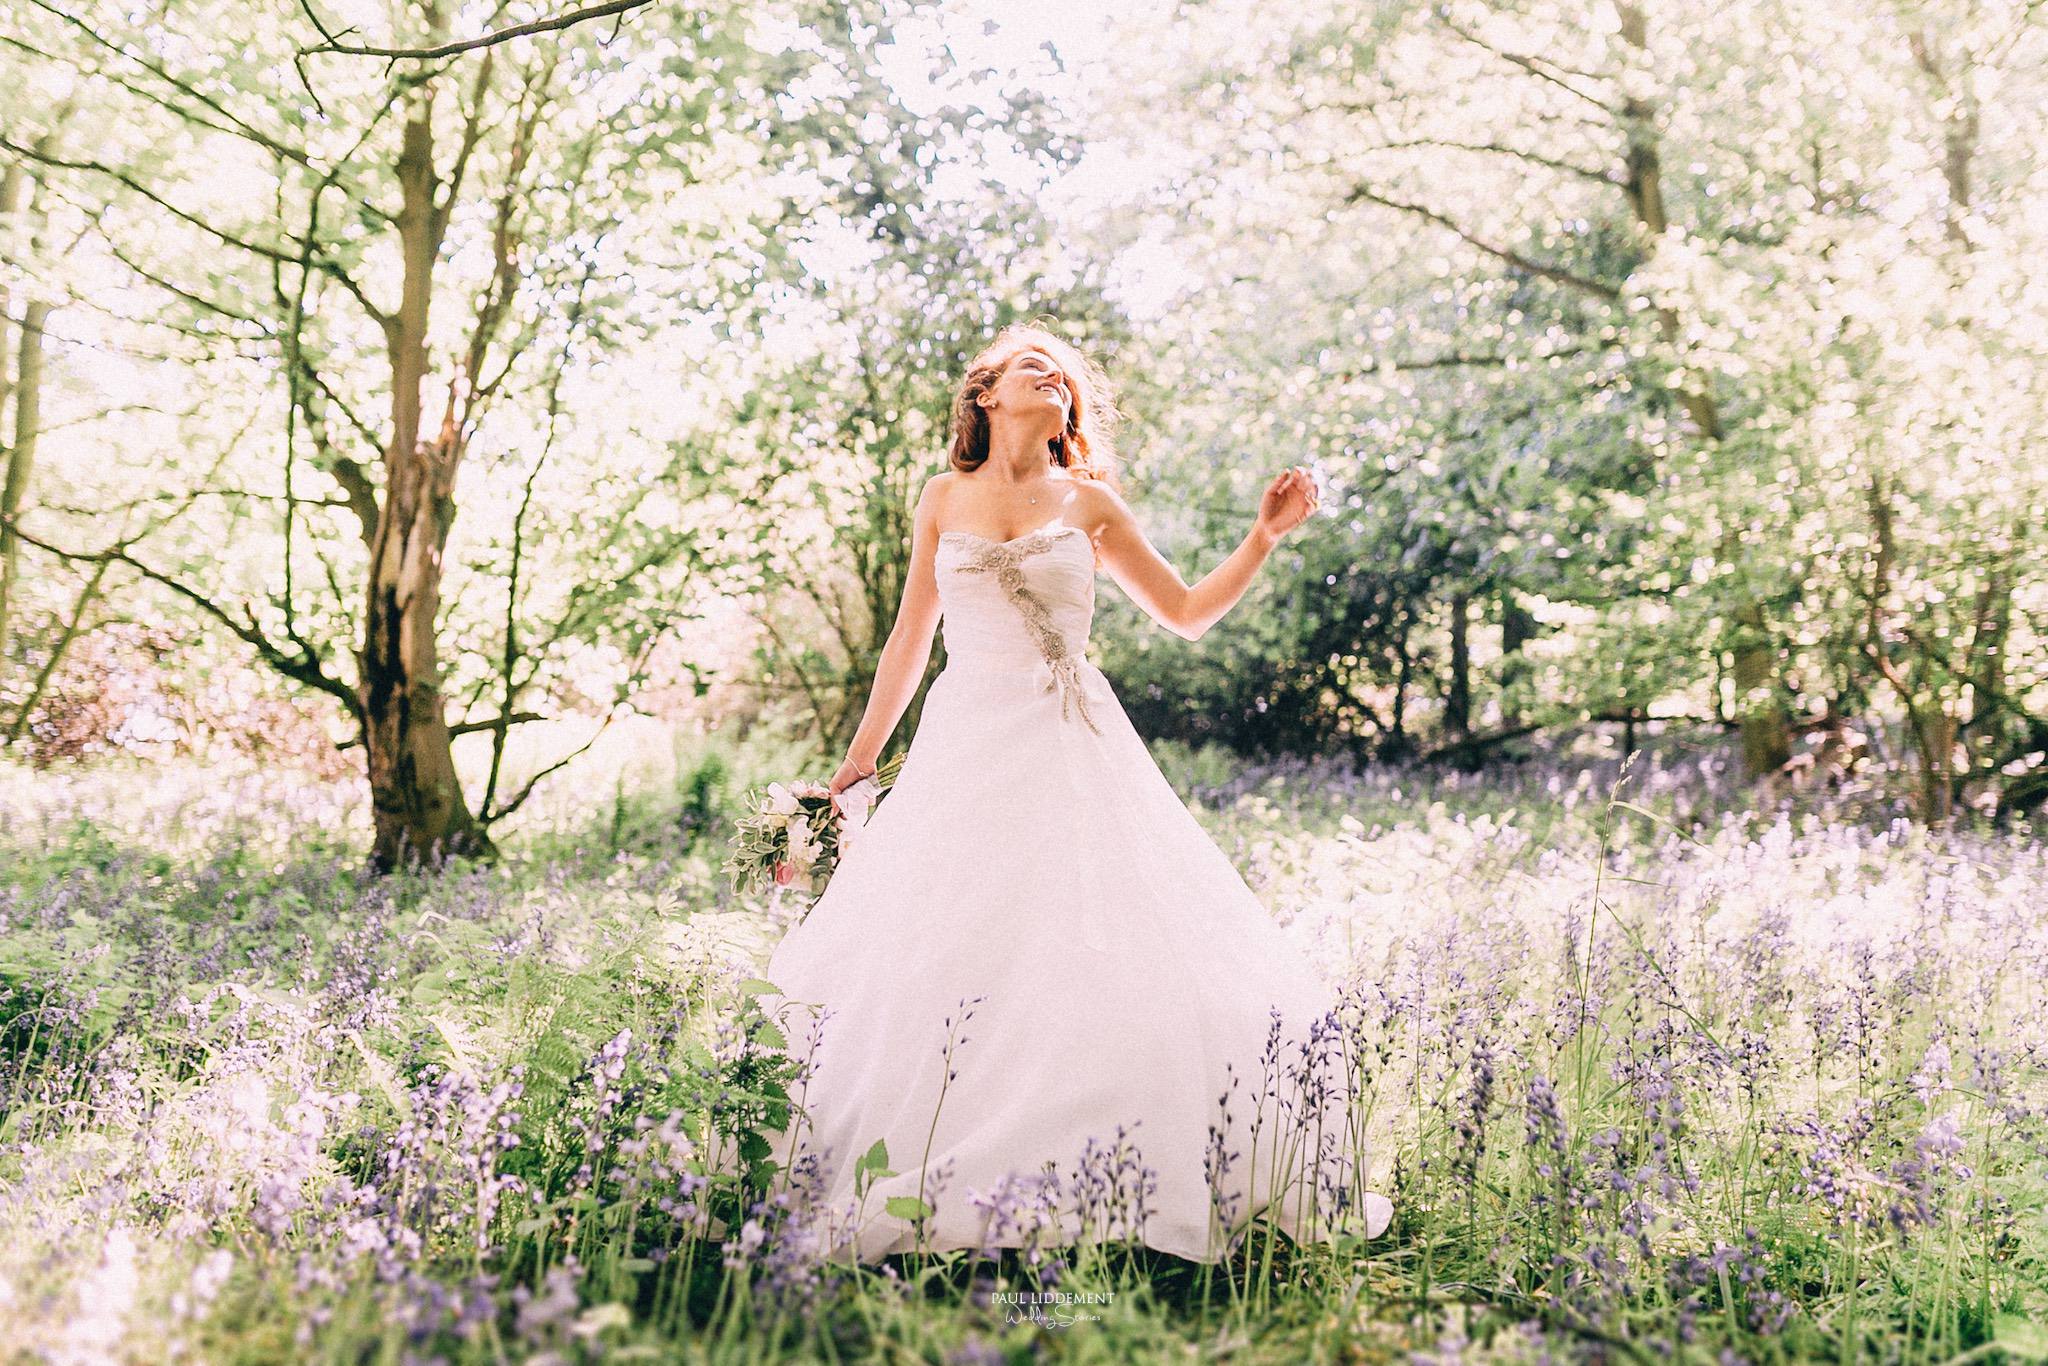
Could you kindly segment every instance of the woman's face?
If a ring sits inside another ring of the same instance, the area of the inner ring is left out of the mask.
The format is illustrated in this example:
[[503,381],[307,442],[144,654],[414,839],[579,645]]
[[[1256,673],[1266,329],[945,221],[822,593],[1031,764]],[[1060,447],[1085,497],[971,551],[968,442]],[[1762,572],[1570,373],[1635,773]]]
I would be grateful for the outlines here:
[[1013,420],[1023,418],[1045,426],[1050,435],[1064,428],[1073,400],[1072,384],[1051,355],[1042,349],[1030,346],[1014,355],[992,388],[979,400],[987,407],[1005,414]]

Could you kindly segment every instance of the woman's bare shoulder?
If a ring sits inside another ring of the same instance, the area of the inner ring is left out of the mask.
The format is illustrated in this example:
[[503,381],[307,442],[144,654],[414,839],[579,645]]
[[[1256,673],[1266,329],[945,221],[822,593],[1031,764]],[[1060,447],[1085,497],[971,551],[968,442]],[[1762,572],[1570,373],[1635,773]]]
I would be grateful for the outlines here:
[[1098,568],[1103,567],[1102,555],[1106,534],[1130,517],[1127,506],[1114,488],[1098,480],[1076,477],[1067,521],[1085,530],[1095,550]]
[[930,475],[923,484],[919,496],[920,505],[929,504],[936,510],[943,505],[943,501],[948,495],[948,491],[956,485],[961,477],[958,471],[947,469]]
[[1074,505],[1077,515],[1100,529],[1128,513],[1128,506],[1116,490],[1100,480],[1082,478],[1075,480]]

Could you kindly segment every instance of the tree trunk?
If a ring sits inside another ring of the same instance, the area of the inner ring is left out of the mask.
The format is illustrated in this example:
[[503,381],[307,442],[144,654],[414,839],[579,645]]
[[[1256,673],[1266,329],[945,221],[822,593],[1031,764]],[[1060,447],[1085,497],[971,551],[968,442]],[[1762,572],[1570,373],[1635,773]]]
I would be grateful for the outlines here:
[[1536,618],[1518,602],[1512,589],[1503,588],[1499,595],[1502,647],[1501,685],[1503,694],[1501,723],[1504,729],[1512,730],[1521,723],[1520,710],[1514,692],[1529,673],[1529,663],[1523,653],[1524,646],[1536,637],[1538,625]]
[[1405,758],[1412,749],[1405,729],[1407,695],[1411,679],[1413,658],[1408,644],[1412,620],[1407,611],[1403,608],[1395,638],[1397,664],[1390,727],[1381,747],[1382,757]]
[[[26,179],[20,167],[11,163],[0,168],[0,252],[8,252],[12,246],[10,225],[13,217],[19,210]],[[12,302],[4,277],[0,277],[0,420],[4,420],[13,383],[14,372],[11,357]],[[19,265],[6,256],[0,256],[8,266],[18,269]]]
[[1866,649],[1876,668],[1896,693],[1905,711],[1913,744],[1921,759],[1921,815],[1928,824],[1944,824],[1951,813],[1954,783],[1954,750],[1958,737],[1958,722],[1940,692],[1941,665],[1922,650],[1918,670],[1903,671],[1890,659],[1883,633],[1884,605],[1890,593],[1896,553],[1892,511],[1883,477],[1875,476],[1867,498],[1873,533],[1874,551],[1866,621]]
[[[2010,637],[2015,571],[2025,531],[2024,522],[2016,531],[2011,552],[1991,568],[1989,580],[1979,595],[1969,646],[1969,701],[1961,724],[1936,698],[1935,715],[1923,727],[1923,805],[1930,823],[1947,820],[1954,790],[1954,747],[1960,739],[1982,762],[1995,765],[1999,748],[1996,718],[2003,705],[2005,682],[2004,654]],[[1971,167],[1981,131],[1979,104],[1969,48],[1964,47],[1950,63],[1944,64],[1940,47],[1941,32],[1930,24],[1910,32],[1908,42],[1916,62],[1932,84],[1943,137],[1942,169],[1948,192],[1944,231],[1954,250],[1947,265],[1957,288],[1969,275],[1968,258],[1975,248],[1965,225],[1972,198]]]
[[1733,676],[1745,769],[1751,777],[1764,777],[1781,769],[1792,758],[1789,719],[1774,686],[1776,655],[1770,644],[1762,605],[1753,601],[1745,603],[1736,613],[1737,639],[1733,653]]
[[[18,394],[29,411],[24,422],[20,406],[13,408],[13,436],[7,440],[5,466],[0,468],[0,662],[5,660],[10,636],[18,570],[19,544],[13,526],[25,496],[34,450],[34,437],[38,424],[39,395],[20,391],[23,377],[40,384],[42,326],[48,309],[31,303],[19,328],[21,361],[26,377],[16,370],[11,334],[15,329],[7,292],[0,288],[0,423],[7,421],[10,399]],[[23,210],[30,182],[21,168],[10,163],[0,174],[0,245],[11,246],[5,239],[12,231],[14,217]],[[35,353],[32,361],[27,354],[32,345]]]
[[[1656,134],[1655,111],[1649,101],[1632,93],[1623,99],[1619,113],[1626,141],[1622,186],[1643,236],[1646,256],[1653,257],[1670,222],[1661,183],[1661,151]],[[1708,376],[1692,375],[1676,392],[1704,439],[1718,443],[1725,433]],[[1624,3],[1617,5],[1621,38],[1639,50],[1648,50],[1647,11],[1638,4]],[[1677,343],[1682,335],[1677,313],[1669,306],[1658,305],[1653,311],[1666,342]]]
[[1954,748],[1957,737],[1957,720],[1947,709],[1936,702],[1927,711],[1915,733],[1920,740],[1922,772],[1922,817],[1930,825],[1944,825],[1952,815],[1954,780]]
[[1908,44],[1918,65],[1933,85],[1943,133],[1942,170],[1948,193],[1945,214],[1945,234],[1950,242],[1966,251],[1973,248],[1964,223],[1971,206],[1971,165],[1980,135],[1980,110],[1967,47],[1946,70],[1941,59],[1939,30],[1930,25],[1909,32]]
[[[1979,595],[1969,646],[1970,694],[1967,717],[1960,727],[1968,743],[1983,761],[1992,761],[1999,750],[1999,729],[1995,722],[2005,703],[2006,678],[2005,653],[2011,636],[2017,551],[1996,563]],[[2023,527],[2015,537],[2015,545],[2025,533]]]
[[1461,592],[1452,597],[1450,605],[1450,675],[1446,698],[1446,730],[1456,739],[1468,738],[1471,732],[1471,704],[1469,626],[1471,599],[1470,594]]
[[[1777,658],[1762,601],[1746,597],[1734,611],[1740,634],[1733,661],[1746,769],[1753,778],[1777,771],[1791,757],[1790,719],[1775,691]],[[1669,223],[1661,184],[1661,157],[1655,131],[1654,109],[1639,96],[1631,95],[1623,103],[1621,114],[1626,139],[1624,189],[1651,256]],[[1707,377],[1693,374],[1677,393],[1704,442],[1718,443],[1724,439],[1725,427]],[[1621,38],[1639,50],[1648,51],[1647,10],[1637,3],[1618,4]],[[1654,310],[1666,341],[1677,342],[1680,334],[1678,318],[1669,308]],[[1732,544],[1723,550],[1731,561],[1740,549]]]
[[430,93],[421,92],[406,124],[397,171],[403,197],[397,223],[405,258],[401,303],[385,324],[392,380],[391,439],[385,454],[385,488],[370,557],[364,639],[358,663],[375,837],[372,861],[380,868],[455,855],[488,856],[495,850],[468,806],[453,760],[440,677],[436,631],[445,546],[456,509],[452,489],[465,445],[452,409],[434,441],[422,440],[423,387],[428,365],[426,342],[432,280],[445,220],[434,200]]
[[5,658],[18,579],[20,548],[13,521],[21,511],[36,454],[40,425],[40,403],[44,354],[44,330],[50,306],[40,301],[31,301],[25,306],[20,328],[18,364],[14,385],[13,439],[9,445],[4,480],[0,480],[0,660]]

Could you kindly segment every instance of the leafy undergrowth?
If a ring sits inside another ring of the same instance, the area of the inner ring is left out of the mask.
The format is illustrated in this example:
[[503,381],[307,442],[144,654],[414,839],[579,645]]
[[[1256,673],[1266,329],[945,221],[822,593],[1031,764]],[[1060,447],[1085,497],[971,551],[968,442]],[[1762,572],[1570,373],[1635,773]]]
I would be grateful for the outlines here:
[[1236,772],[1211,755],[1172,754],[1166,768],[1275,914],[1344,989],[1336,1021],[1372,1102],[1351,1156],[1397,1209],[1388,1234],[1291,1245],[1262,1226],[1219,1265],[1194,1265],[1115,1239],[848,1264],[819,1235],[802,1178],[766,1158],[799,1077],[755,1001],[777,921],[719,885],[726,801],[742,784],[714,754],[666,793],[613,803],[578,827],[526,833],[500,865],[376,882],[361,878],[348,794],[288,777],[170,769],[0,779],[0,1338],[55,1361],[1091,1360],[2028,1360],[2048,1355],[2048,1246],[2048,856],[2023,836],[1747,812],[1713,756],[1653,755],[1619,785],[1614,767],[1554,757],[1500,776],[1291,767]]

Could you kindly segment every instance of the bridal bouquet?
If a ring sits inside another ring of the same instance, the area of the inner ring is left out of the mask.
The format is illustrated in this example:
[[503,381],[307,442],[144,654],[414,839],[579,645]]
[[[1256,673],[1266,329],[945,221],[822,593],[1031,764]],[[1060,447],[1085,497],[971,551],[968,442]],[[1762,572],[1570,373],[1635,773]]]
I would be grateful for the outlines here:
[[901,753],[880,766],[876,772],[847,787],[834,799],[825,785],[806,782],[769,784],[764,792],[748,791],[724,869],[741,892],[770,887],[777,902],[787,890],[813,894],[823,891],[848,841],[846,832],[864,827],[870,808],[893,783],[904,759]]

